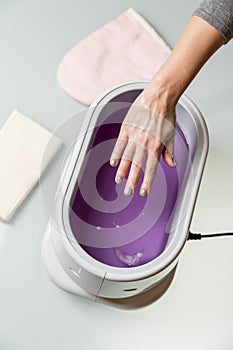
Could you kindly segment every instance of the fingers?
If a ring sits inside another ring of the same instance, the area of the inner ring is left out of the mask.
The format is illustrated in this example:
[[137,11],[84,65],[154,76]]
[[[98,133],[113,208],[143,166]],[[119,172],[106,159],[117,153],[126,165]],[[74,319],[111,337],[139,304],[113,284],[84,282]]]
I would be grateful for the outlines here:
[[136,164],[132,162],[130,170],[130,173],[128,178],[127,181],[124,191],[124,195],[129,196],[130,196],[134,193],[137,186],[138,181],[140,176],[141,170],[141,168]]
[[126,176],[130,166],[130,171],[128,177],[127,182],[125,186],[124,193],[127,196],[131,196],[135,192],[142,169],[143,164],[146,157],[147,157],[146,166],[143,181],[140,190],[139,194],[144,197],[148,195],[151,189],[152,185],[155,175],[162,150],[164,146],[161,141],[157,140],[153,138],[145,145],[129,140],[128,141],[123,152],[122,151],[123,143],[117,144],[113,152],[116,155],[114,159],[118,161],[121,156],[121,160],[115,177],[115,182],[118,184],[122,183]]
[[142,197],[143,195],[143,197],[148,195],[152,187],[152,186],[157,169],[160,156],[161,152],[161,150],[157,150],[159,151],[155,154],[151,153],[153,152],[148,152],[147,160],[146,165],[143,181],[139,192]]
[[124,191],[124,195],[128,196],[132,195],[135,191],[141,173],[144,160],[146,156],[146,148],[139,144],[137,144],[133,158],[131,165],[130,172],[127,181]]
[[[132,195],[135,191],[142,169],[145,158],[147,157],[145,171],[142,184],[139,192],[141,196],[147,196],[151,190],[160,157],[162,152],[164,160],[169,167],[176,167],[176,162],[174,158],[174,141],[176,125],[175,116],[175,111],[173,110],[164,117],[157,115],[154,111],[147,108],[135,106],[133,105],[128,112],[121,127],[119,135],[110,158],[110,164],[115,167],[119,165],[115,178],[117,184],[122,183],[128,173],[129,167],[130,169],[126,185],[123,193],[128,196]],[[140,112],[138,109],[140,107]]]
[[162,152],[164,160],[169,167],[175,168],[177,164],[174,155],[174,135],[169,141],[166,146],[165,148],[164,146],[163,152]]
[[112,154],[110,158],[110,162],[111,166],[117,166],[121,157],[122,154],[127,144],[128,140],[127,138],[120,138],[120,134],[119,136],[114,147]]
[[142,184],[140,190],[139,194],[144,197],[148,195],[151,189],[153,183],[157,168],[160,156],[162,151],[163,145],[161,142],[158,142],[154,145],[153,152],[150,150],[149,144],[146,149],[143,145],[134,143],[135,142],[129,142],[123,154],[115,179],[116,183],[122,183],[126,176],[129,166],[131,166],[127,182],[125,186],[124,193],[127,196],[131,196],[135,192],[142,169],[143,164],[146,157],[147,156],[145,171]]

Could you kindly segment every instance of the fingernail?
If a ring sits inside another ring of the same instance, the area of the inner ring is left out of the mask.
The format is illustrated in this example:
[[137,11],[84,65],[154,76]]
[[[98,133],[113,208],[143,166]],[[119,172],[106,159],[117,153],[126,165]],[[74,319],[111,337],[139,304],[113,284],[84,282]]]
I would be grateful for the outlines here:
[[124,194],[124,195],[129,196],[130,196],[134,193],[133,192],[132,188],[128,187],[126,189],[125,187]]
[[111,165],[114,166],[116,165],[116,160],[114,159],[113,158],[110,162]]
[[173,155],[172,156],[172,161],[174,166],[176,167],[177,165],[177,163]]
[[143,189],[140,191],[140,195],[143,197],[147,196],[148,194],[147,190]]
[[118,176],[116,180],[116,183],[119,184],[123,182],[123,178],[120,176]]

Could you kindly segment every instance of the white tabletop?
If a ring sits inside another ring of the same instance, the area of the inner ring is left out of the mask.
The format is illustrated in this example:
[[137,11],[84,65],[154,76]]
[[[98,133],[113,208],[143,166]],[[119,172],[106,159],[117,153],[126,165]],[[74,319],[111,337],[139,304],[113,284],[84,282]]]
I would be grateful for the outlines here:
[[[181,256],[173,282],[168,291],[155,303],[139,310],[125,311],[106,306],[63,292],[50,281],[41,259],[41,244],[48,218],[43,206],[38,184],[9,223],[0,223],[0,350],[92,349],[132,350],[150,349],[233,350],[233,238],[219,238],[187,243]],[[199,1],[140,0],[130,1],[119,0],[115,2],[87,0],[47,0],[35,1],[24,0],[20,1],[0,1],[0,88],[1,92],[0,117],[0,127],[15,108],[39,122],[50,130],[54,130],[70,115],[82,109],[82,105],[61,91],[56,81],[56,69],[63,55],[80,40],[130,7],[142,14],[160,33],[170,45],[174,45]],[[232,138],[233,130],[233,67],[232,63],[233,47],[231,42],[218,52],[202,70],[187,92],[203,112],[210,132],[210,151],[191,226],[193,231],[209,232],[227,230],[233,230],[232,208],[233,186]]]

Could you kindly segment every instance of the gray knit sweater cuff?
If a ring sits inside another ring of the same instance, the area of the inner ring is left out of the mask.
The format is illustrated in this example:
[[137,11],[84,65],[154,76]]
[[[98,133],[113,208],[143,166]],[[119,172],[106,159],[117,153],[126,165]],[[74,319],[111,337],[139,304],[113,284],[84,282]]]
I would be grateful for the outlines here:
[[193,15],[197,15],[214,27],[221,33],[226,40],[226,43],[233,38],[233,0],[203,0],[197,9],[193,13]]

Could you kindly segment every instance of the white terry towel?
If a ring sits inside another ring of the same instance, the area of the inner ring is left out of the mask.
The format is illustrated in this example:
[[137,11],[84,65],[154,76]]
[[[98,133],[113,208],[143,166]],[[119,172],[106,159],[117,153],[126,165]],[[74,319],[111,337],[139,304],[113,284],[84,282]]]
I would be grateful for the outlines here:
[[61,144],[61,141],[49,131],[34,121],[15,110],[10,116],[4,125],[0,130],[0,219],[4,221],[8,221],[36,183],[49,162],[53,157]]

